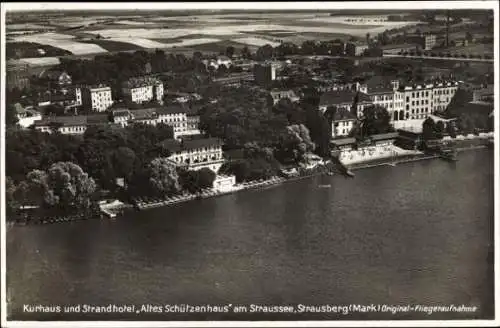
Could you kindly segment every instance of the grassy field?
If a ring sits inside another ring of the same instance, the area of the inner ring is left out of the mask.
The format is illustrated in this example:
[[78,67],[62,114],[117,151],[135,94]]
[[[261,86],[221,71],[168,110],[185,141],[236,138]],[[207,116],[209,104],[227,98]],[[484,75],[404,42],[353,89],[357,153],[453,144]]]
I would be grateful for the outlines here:
[[[218,42],[214,43],[202,44],[188,47],[194,51],[206,52],[217,53],[224,52],[228,48],[226,47],[232,46],[235,48],[235,52],[238,53],[241,49],[245,47],[245,45],[240,43],[235,42],[228,40]],[[258,48],[259,47],[249,45],[246,47],[248,47],[250,51],[255,52]]]
[[[45,57],[56,56],[62,56],[71,55],[72,53],[68,51],[52,46],[38,43],[30,42],[10,42],[6,44],[6,59],[14,58],[18,56],[21,58]],[[44,55],[39,53],[38,49],[45,51]]]
[[89,43],[96,44],[108,51],[110,52],[127,51],[139,50],[143,50],[145,48],[140,47],[140,46],[128,43],[115,41],[107,40],[91,40],[89,41],[81,41],[79,42],[85,43]]
[[449,47],[444,49],[440,49],[437,51],[446,53],[448,52],[454,54],[458,53],[459,54],[478,54],[482,56],[484,55],[488,55],[493,56],[493,44],[474,44],[463,47]]

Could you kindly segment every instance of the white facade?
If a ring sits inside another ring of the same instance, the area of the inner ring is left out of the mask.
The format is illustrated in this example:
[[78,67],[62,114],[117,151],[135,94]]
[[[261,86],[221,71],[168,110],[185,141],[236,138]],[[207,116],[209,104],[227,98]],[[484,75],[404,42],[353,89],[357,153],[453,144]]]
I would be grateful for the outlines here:
[[[78,125],[64,125],[58,128],[58,131],[62,134],[80,135],[85,133],[87,126],[84,124]],[[35,126],[35,129],[46,133],[52,133],[53,129],[50,125],[37,125],[39,126]]]
[[82,95],[81,88],[77,87],[75,89],[75,101],[77,106],[82,106]]
[[135,87],[123,87],[122,91],[125,98],[135,103],[141,103],[148,102],[154,99],[159,102],[163,101],[164,92],[164,88],[162,82],[156,82],[155,84],[145,85],[139,85]]
[[424,119],[433,113],[445,110],[459,87],[457,82],[448,82],[444,83],[423,85],[419,85],[415,87],[405,87],[403,92],[405,102],[404,115],[405,119]]
[[348,136],[351,130],[353,129],[355,120],[353,119],[348,119],[344,120],[332,121],[332,138],[347,136]]
[[82,87],[82,103],[85,108],[90,109],[94,111],[100,112],[105,111],[113,104],[111,88],[109,87],[98,87],[94,88],[90,87]]
[[232,191],[234,186],[236,183],[236,177],[233,175],[217,175],[213,183],[213,189],[220,192],[227,192]]
[[42,119],[42,114],[36,111],[27,111],[21,114],[17,114],[18,122],[17,124],[23,128],[27,128],[34,124],[34,122]]
[[191,170],[198,170],[204,168],[208,168],[217,173],[224,162],[224,159],[221,145],[209,145],[211,146],[202,147],[195,149],[184,149],[175,152],[167,158],[179,166],[184,166]]
[[441,83],[434,86],[433,94],[432,113],[437,112],[445,110],[451,101],[456,92],[458,88],[458,82],[449,82],[447,83]]
[[388,112],[391,117],[391,121],[396,121],[400,119],[399,116],[400,111],[404,109],[404,103],[405,105],[403,94],[396,90],[394,91],[390,91],[377,93],[369,94],[369,96],[374,105],[378,105],[386,108]]

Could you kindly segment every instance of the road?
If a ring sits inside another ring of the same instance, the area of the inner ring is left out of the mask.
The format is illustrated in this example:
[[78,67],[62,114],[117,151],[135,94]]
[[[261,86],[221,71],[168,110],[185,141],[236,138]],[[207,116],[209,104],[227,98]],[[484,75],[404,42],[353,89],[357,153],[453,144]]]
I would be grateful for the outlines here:
[[495,59],[487,59],[469,58],[465,58],[445,57],[440,57],[420,56],[414,56],[394,55],[390,55],[386,54],[382,57],[398,58],[402,58],[421,59],[442,60],[458,61],[471,62],[488,62],[493,63]]

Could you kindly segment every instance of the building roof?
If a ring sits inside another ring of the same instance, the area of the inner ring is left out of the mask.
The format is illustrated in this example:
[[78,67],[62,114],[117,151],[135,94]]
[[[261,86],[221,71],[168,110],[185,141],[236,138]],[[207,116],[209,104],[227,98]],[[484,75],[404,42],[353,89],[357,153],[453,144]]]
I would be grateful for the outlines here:
[[338,91],[330,91],[326,92],[321,95],[319,105],[330,105],[345,104],[347,103],[352,104],[356,93],[351,91],[345,90],[342,90]]
[[339,110],[337,109],[334,113],[332,119],[334,121],[341,121],[352,120],[356,120],[356,116],[354,114],[347,110]]
[[130,112],[133,116],[134,120],[154,119],[155,118],[157,117],[157,109],[155,108],[147,108],[145,109],[139,109],[131,110]]
[[217,60],[226,61],[231,61],[231,59],[227,56],[223,55],[219,55],[218,57],[217,55]]
[[126,109],[117,109],[112,111],[112,116],[115,117],[126,117],[130,116],[131,113],[130,110]]
[[381,134],[376,134],[371,136],[372,141],[378,141],[394,139],[398,137],[399,133],[397,132],[393,132],[389,133]]
[[151,86],[159,84],[163,84],[162,83],[159,79],[154,77],[144,76],[145,77],[140,77],[130,78],[129,80],[122,83],[122,87],[128,88],[130,89],[134,88],[138,88],[146,86]]
[[357,141],[356,140],[355,138],[343,138],[341,139],[336,139],[331,141],[331,145],[332,144],[336,146],[341,146],[353,144]]
[[389,93],[391,94],[395,92],[391,86],[378,86],[373,88],[368,89],[368,93],[369,95],[376,94],[385,94]]
[[184,106],[175,104],[171,104],[173,105],[170,105],[158,108],[157,110],[160,115],[179,114],[188,112],[187,111],[187,110]]
[[417,45],[412,43],[406,43],[404,44],[391,44],[383,46],[380,47],[381,50],[401,49],[406,48],[404,49],[412,47],[417,47]]
[[87,123],[87,116],[79,115],[81,116],[48,116],[44,117],[40,120],[35,121],[34,124],[36,126],[44,126],[52,124],[61,124],[64,126],[77,126],[86,125]]
[[109,119],[107,115],[103,115],[96,114],[92,115],[87,115],[87,124],[105,124],[109,123]]
[[352,44],[356,46],[368,46],[368,44],[364,41],[359,40],[357,41],[351,41],[346,43],[348,44]]
[[197,138],[195,139],[182,139],[182,141],[178,141],[173,139],[167,139],[159,144],[165,149],[167,149],[171,152],[177,152],[185,150],[194,150],[212,146],[222,146],[222,141],[217,138]]

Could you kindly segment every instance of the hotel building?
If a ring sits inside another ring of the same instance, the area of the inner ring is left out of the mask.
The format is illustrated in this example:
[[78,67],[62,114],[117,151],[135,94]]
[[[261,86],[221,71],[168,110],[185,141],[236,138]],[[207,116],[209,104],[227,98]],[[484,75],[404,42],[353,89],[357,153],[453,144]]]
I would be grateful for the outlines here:
[[98,86],[85,86],[78,88],[81,90],[75,90],[77,103],[80,96],[81,98],[81,102],[83,107],[90,110],[100,112],[105,111],[113,104],[111,88],[107,86],[100,85]]
[[122,84],[122,92],[125,99],[135,103],[141,103],[148,102],[155,99],[158,103],[163,103],[164,89],[163,83],[159,79],[152,77],[140,77],[138,78],[132,78]]
[[224,162],[222,147],[222,142],[216,138],[206,138],[204,139],[182,139],[181,141],[173,140],[166,140],[160,144],[164,149],[168,150],[172,154],[167,158],[177,167],[182,167],[189,170],[198,170],[204,168],[208,168],[217,173]]

